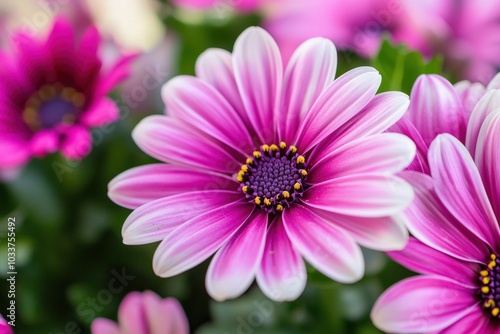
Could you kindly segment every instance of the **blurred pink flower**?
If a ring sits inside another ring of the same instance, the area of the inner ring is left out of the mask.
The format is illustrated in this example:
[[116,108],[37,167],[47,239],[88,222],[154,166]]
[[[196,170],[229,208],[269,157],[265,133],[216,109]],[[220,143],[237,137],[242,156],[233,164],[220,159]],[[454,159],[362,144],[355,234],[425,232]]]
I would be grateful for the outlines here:
[[484,83],[488,82],[495,74],[500,64],[500,14],[500,2],[496,0],[484,0],[480,1],[464,0],[444,0],[440,1],[428,0],[414,1],[406,0],[409,5],[409,10],[414,18],[414,22],[420,22],[419,27],[428,44],[429,48],[427,55],[441,54],[445,55],[445,65],[457,73],[463,78]]
[[415,200],[405,212],[408,219],[408,228],[413,236],[404,251],[388,252],[394,260],[421,275],[403,280],[387,290],[376,302],[371,315],[374,324],[383,331],[393,333],[467,333],[488,334],[500,332],[500,257],[500,231],[498,223],[500,216],[500,148],[500,110],[497,109],[484,120],[472,156],[462,143],[449,134],[439,135],[430,146],[428,158],[431,176],[414,172],[403,172],[402,177],[412,184],[415,190]]
[[14,333],[12,329],[8,324],[6,320],[3,318],[1,314],[0,315],[0,334],[12,334]]
[[24,165],[32,156],[40,157],[58,150],[69,159],[80,159],[89,153],[92,143],[89,128],[105,125],[118,119],[119,113],[117,105],[105,95],[127,76],[130,61],[133,57],[125,57],[120,59],[111,70],[105,73],[101,69],[101,60],[96,53],[101,40],[96,29],[92,27],[87,31],[79,42],[75,39],[71,25],[63,18],[56,20],[47,40],[43,40],[21,33],[13,36],[14,50],[0,54],[0,58],[3,65],[0,70],[0,99],[2,106],[0,113],[0,149],[3,153],[0,157],[0,167],[7,169]]
[[263,2],[263,0],[172,0],[175,4],[187,7],[198,9],[206,9],[217,8],[217,6],[229,7],[234,8],[239,11],[250,11],[254,10],[260,6]]
[[142,150],[165,163],[134,168],[116,177],[109,185],[109,197],[118,204],[135,210],[124,223],[122,233],[125,244],[144,244],[161,241],[152,261],[155,272],[162,277],[174,276],[196,266],[216,252],[206,275],[207,290],[214,299],[221,300],[238,297],[251,285],[255,277],[262,291],[273,300],[295,300],[306,286],[307,273],[303,258],[328,277],[340,282],[355,282],[364,275],[364,263],[359,244],[378,250],[401,249],[409,238],[399,215],[413,198],[412,188],[393,175],[406,167],[414,159],[415,146],[405,135],[382,133],[398,120],[408,108],[408,97],[398,91],[375,95],[382,81],[379,73],[371,67],[359,67],[335,79],[337,61],[335,46],[324,38],[309,39],[297,49],[284,71],[276,42],[262,29],[253,27],[244,31],[236,41],[233,53],[219,49],[209,49],[199,57],[196,66],[197,77],[179,76],[169,81],[162,90],[169,116],[151,116],[142,121],[133,132],[134,139]]
[[386,34],[395,42],[404,42],[414,48],[425,48],[426,42],[413,23],[412,19],[401,0],[319,0],[313,1],[291,0],[276,0],[271,2],[270,10],[267,10],[266,27],[276,39],[287,60],[291,53],[303,40],[318,36],[329,38],[340,48],[352,50],[364,56],[373,56],[378,50],[382,37]]
[[123,300],[118,311],[118,323],[102,318],[98,318],[93,321],[91,325],[91,330],[92,334],[189,334],[189,324],[181,305],[176,299],[172,298],[161,299],[156,293],[149,291],[143,292],[130,292]]
[[436,1],[432,0],[353,0],[349,1],[337,0],[319,0],[313,1],[291,0],[273,0],[271,10],[266,11],[265,25],[277,40],[287,59],[294,48],[306,39],[318,36],[330,38],[342,49],[352,50],[364,56],[373,56],[378,50],[382,36],[385,32],[394,43],[403,43],[429,57],[438,54],[445,55],[445,66],[456,72],[463,78],[486,83],[492,78],[500,64],[500,3],[496,0],[475,1],[451,0]]

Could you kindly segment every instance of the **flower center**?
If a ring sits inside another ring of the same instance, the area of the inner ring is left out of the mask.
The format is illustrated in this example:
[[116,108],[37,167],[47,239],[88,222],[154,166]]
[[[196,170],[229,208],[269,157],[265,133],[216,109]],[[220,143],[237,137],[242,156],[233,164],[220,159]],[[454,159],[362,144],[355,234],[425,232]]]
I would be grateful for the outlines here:
[[67,124],[73,124],[80,109],[84,105],[85,99],[84,94],[77,92],[74,88],[68,87],[63,87],[60,85],[45,85],[31,96],[26,103],[23,113],[23,118],[27,125],[33,130],[52,128],[58,124],[62,123]]
[[499,260],[495,254],[491,254],[490,261],[487,266],[480,271],[479,276],[480,284],[481,282],[480,294],[483,304],[484,309],[490,313],[494,317],[499,317],[500,311],[500,271]]
[[269,213],[274,213],[282,211],[286,207],[288,207],[302,196],[305,185],[305,181],[307,176],[306,163],[304,156],[298,154],[295,146],[288,146],[282,141],[279,146],[274,144],[270,145],[263,145],[260,151],[253,151],[253,157],[246,159],[246,164],[242,166],[238,174],[237,179],[240,183],[240,188],[245,194],[247,199],[251,200],[260,208]]

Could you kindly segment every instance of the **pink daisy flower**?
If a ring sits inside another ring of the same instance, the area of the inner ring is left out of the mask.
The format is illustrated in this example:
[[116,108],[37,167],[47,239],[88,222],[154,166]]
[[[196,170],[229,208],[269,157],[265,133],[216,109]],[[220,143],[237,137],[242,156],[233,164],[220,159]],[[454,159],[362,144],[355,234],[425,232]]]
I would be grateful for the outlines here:
[[485,119],[500,103],[500,76],[496,76],[486,87],[479,83],[471,83],[467,81],[459,82],[454,86],[446,79],[438,75],[422,75],[417,78],[410,95],[410,106],[408,111],[402,119],[390,129],[392,131],[404,134],[409,137],[415,142],[417,149],[417,156],[408,169],[429,174],[429,168],[427,160],[429,144],[440,134],[449,133],[466,145],[472,153],[475,149],[475,145],[481,127]]
[[457,139],[448,134],[439,135],[430,146],[428,158],[431,176],[413,172],[404,172],[403,177],[413,185],[415,190],[415,199],[406,212],[410,232],[414,236],[404,250],[388,253],[396,261],[421,275],[403,280],[387,290],[377,301],[372,311],[372,320],[378,328],[391,333],[498,333],[500,329],[500,230],[497,222],[500,217],[500,176],[498,147],[500,143],[500,111],[496,110],[486,118],[481,128],[475,147],[475,163],[466,147]]
[[7,322],[2,316],[0,313],[0,334],[12,334],[14,333],[12,329]]
[[168,81],[162,92],[169,116],[151,116],[142,121],[132,134],[141,150],[166,163],[133,168],[117,177],[109,183],[109,196],[116,203],[135,210],[124,223],[122,233],[125,244],[143,244],[161,241],[152,261],[155,273],[162,277],[174,276],[197,265],[215,253],[206,276],[207,291],[215,300],[223,300],[241,295],[255,279],[267,297],[277,300],[294,300],[301,294],[306,284],[306,269],[303,258],[325,275],[339,282],[355,282],[363,276],[364,264],[359,244],[379,250],[400,249],[406,244],[408,236],[399,215],[414,197],[411,187],[394,175],[413,161],[415,146],[406,136],[383,132],[402,117],[408,106],[408,97],[402,93],[392,92],[376,95],[381,79],[377,71],[369,67],[356,68],[334,80],[337,62],[335,46],[323,38],[310,39],[297,49],[283,74],[282,62],[277,45],[267,32],[259,28],[248,28],[236,41],[233,53],[212,48],[201,55],[196,65],[197,77],[180,76]]
[[105,125],[118,119],[119,111],[115,103],[104,95],[127,76],[128,65],[132,57],[124,57],[107,73],[101,73],[101,61],[96,53],[101,40],[96,29],[91,27],[78,43],[75,39],[73,29],[66,20],[58,18],[46,40],[39,40],[31,36],[19,33],[13,37],[14,50],[10,52],[0,53],[2,64],[0,71],[0,102],[2,106],[0,113],[0,149],[3,153],[0,157],[0,168],[8,169],[21,166],[34,156],[40,157],[59,150],[66,158],[79,159],[88,154],[91,148],[91,136],[88,128]]
[[188,321],[180,303],[175,298],[169,298],[161,299],[156,293],[149,291],[143,292],[130,292],[123,300],[118,311],[118,323],[102,318],[98,318],[93,321],[91,325],[91,330],[92,334],[127,334],[131,333],[136,334],[189,334],[189,326]]
[[406,1],[384,0],[352,0],[347,2],[342,0],[317,0],[313,1],[291,0],[274,0],[266,11],[265,22],[266,27],[276,39],[282,50],[284,58],[288,58],[296,47],[303,41],[309,38],[320,36],[331,39],[336,45],[342,49],[352,50],[366,57],[373,57],[378,51],[383,37],[388,35],[393,42],[406,44],[413,48],[426,50],[428,44],[423,35],[419,26],[419,22],[415,22],[407,7]]

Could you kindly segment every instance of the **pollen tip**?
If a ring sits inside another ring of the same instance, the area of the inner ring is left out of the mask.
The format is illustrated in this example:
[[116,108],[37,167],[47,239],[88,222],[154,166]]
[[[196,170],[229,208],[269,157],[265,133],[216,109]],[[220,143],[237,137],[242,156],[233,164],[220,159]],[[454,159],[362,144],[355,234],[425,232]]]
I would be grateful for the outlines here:
[[298,156],[296,160],[297,164],[304,164],[305,162],[305,157],[301,155],[299,156]]
[[490,256],[491,260],[496,260],[497,256],[495,254],[491,254]]
[[257,159],[261,158],[261,152],[259,151],[254,151],[253,154],[253,156]]
[[489,274],[487,270],[482,270],[481,272],[480,270],[480,275],[484,277],[488,276]]
[[283,211],[283,206],[280,204],[278,204],[275,209],[277,210],[275,211]]
[[271,151],[276,152],[278,151],[278,146],[274,144],[272,144],[269,148]]
[[269,206],[271,205],[271,201],[267,198],[264,198],[264,205]]
[[308,175],[307,171],[304,169],[300,171],[301,176],[304,177]]
[[285,142],[281,141],[279,145],[280,149],[286,149],[286,145],[287,146]]
[[491,311],[491,314],[496,317],[500,312],[500,308],[495,307],[495,309],[494,307]]
[[242,191],[245,193],[249,192],[248,191],[248,185],[247,187],[246,185],[242,187]]
[[259,196],[258,196],[256,197],[255,197],[254,201],[256,205],[261,205],[262,202]]
[[287,191],[283,191],[283,193],[282,194],[285,199],[288,199],[290,197],[290,193]]
[[291,153],[295,154],[297,151],[298,150],[297,147],[292,145],[289,149]]
[[489,277],[485,277],[482,279],[482,283],[486,285],[490,283],[490,279]]
[[495,261],[491,261],[490,263],[489,261],[488,268],[491,269],[495,268],[496,264],[496,263]]
[[253,159],[251,158],[247,158],[246,160],[246,164],[249,165],[251,165],[253,163]]
[[299,191],[301,188],[301,184],[298,182],[296,182],[293,187],[296,191]]
[[488,286],[483,286],[481,289],[481,290],[484,294],[488,294],[490,290]]
[[495,307],[495,303],[493,299],[489,299],[484,303],[484,307],[486,308]]
[[262,151],[267,152],[269,151],[269,146],[265,144],[263,145],[262,146]]

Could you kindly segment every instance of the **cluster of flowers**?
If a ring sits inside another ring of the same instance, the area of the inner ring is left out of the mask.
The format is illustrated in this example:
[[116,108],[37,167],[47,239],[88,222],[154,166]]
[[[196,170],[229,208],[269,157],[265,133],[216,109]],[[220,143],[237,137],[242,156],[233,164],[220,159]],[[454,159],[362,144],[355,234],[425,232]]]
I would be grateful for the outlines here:
[[[326,38],[310,38],[295,49],[285,67],[276,41],[262,28],[248,28],[237,40],[232,53],[219,49],[206,50],[196,62],[196,76],[179,76],[169,81],[162,90],[167,115],[148,116],[134,129],[133,138],[143,151],[162,162],[125,171],[109,183],[109,197],[118,204],[134,210],[125,222],[122,231],[125,244],[160,243],[152,261],[155,274],[168,278],[193,268],[213,255],[206,277],[207,292],[218,302],[240,296],[255,280],[265,295],[278,302],[298,299],[307,284],[306,261],[330,279],[347,284],[360,280],[365,270],[360,246],[387,252],[395,260],[422,275],[398,283],[379,298],[372,312],[373,323],[384,331],[406,333],[492,333],[500,331],[500,245],[500,128],[500,79],[496,78],[486,87],[463,81],[454,86],[438,75],[421,76],[416,83],[410,97],[396,91],[377,94],[382,78],[372,67],[358,67],[336,78],[337,54],[334,44]],[[15,58],[11,53],[1,54],[0,110],[0,167],[10,170],[27,162],[30,158],[58,151],[72,159],[84,157],[92,147],[89,128],[103,125],[118,119],[118,108],[105,94],[126,77],[131,57],[124,57],[107,73],[103,73],[97,51],[100,36],[93,27],[77,42],[67,21],[58,20],[45,42],[23,34],[15,36]],[[178,302],[147,292],[130,294],[119,311],[119,325],[100,318],[92,324],[93,333],[159,333],[170,327],[172,333],[188,333],[187,322]]]

